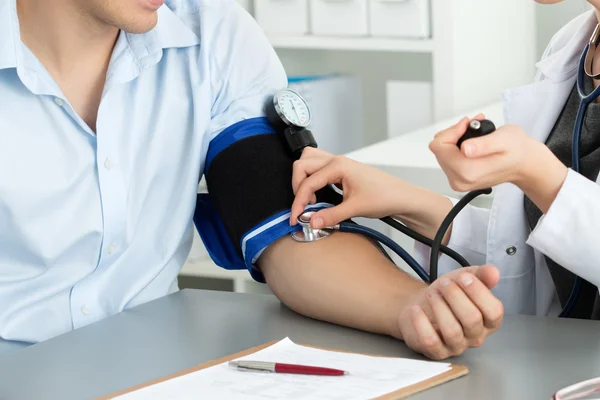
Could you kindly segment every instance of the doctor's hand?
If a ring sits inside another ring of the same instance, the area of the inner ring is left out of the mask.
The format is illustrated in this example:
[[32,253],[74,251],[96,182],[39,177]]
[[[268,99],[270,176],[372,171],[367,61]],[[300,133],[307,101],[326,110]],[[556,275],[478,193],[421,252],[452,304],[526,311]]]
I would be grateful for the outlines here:
[[441,277],[431,285],[416,293],[400,313],[398,321],[398,338],[402,340],[413,350],[433,360],[441,360],[462,354],[470,348],[476,348],[483,344],[486,338],[500,328],[503,319],[504,311],[502,304],[490,291],[499,282],[499,272],[495,267],[489,266],[465,268],[453,271]]
[[330,184],[334,184],[342,188],[344,196],[343,202],[337,206],[319,211],[311,218],[311,226],[316,229],[337,224],[345,220],[355,217],[380,218],[391,215],[397,214],[403,203],[410,200],[410,185],[375,168],[360,163],[342,156],[335,156],[319,149],[305,148],[300,160],[294,163],[292,186],[296,196],[292,208],[290,224],[295,225],[299,216],[310,202],[315,202],[315,193]]
[[[457,146],[457,142],[466,133],[471,119],[463,118],[460,122],[436,135],[429,146],[447,176],[453,190],[464,192],[488,188],[504,183],[514,183],[545,213],[553,202],[567,175],[567,167],[558,160],[546,145],[529,136],[522,128],[516,125],[505,125],[497,128],[495,132],[485,136],[464,141],[460,150]],[[474,119],[482,119],[484,115],[479,115]]]

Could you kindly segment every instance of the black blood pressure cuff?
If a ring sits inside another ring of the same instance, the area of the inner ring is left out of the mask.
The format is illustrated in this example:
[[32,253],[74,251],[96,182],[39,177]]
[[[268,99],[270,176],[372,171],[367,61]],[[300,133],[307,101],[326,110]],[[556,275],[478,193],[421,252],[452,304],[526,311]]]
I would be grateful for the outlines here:
[[[275,131],[266,118],[255,118],[242,121],[222,131],[209,145],[204,171],[208,188],[208,194],[198,194],[194,222],[212,260],[222,268],[232,270],[248,269],[255,281],[265,282],[264,276],[255,264],[265,248],[284,236],[302,228],[289,226],[290,209],[294,199],[294,193],[291,185],[294,160],[284,146],[283,138]],[[306,210],[318,210],[338,204],[340,199],[334,192],[326,189],[317,193],[317,204],[307,206]]]

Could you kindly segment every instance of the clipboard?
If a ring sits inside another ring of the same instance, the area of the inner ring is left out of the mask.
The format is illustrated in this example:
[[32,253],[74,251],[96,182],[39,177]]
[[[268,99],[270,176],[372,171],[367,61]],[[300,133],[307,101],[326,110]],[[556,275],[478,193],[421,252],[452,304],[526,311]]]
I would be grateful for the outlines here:
[[[279,341],[274,341],[251,348],[237,353],[204,363],[198,365],[194,367],[142,384],[105,396],[95,399],[98,400],[110,400],[116,397],[142,389],[146,387],[176,378],[242,357],[249,355],[264,349],[277,343]],[[466,366],[451,364],[451,369],[444,373],[429,379],[376,398],[371,400],[395,400],[404,399],[410,396],[427,390],[464,376],[468,374],[469,370]],[[322,350],[335,351],[342,353],[360,354],[375,357],[386,357],[379,355],[375,355],[327,349],[314,346],[302,345],[303,346]]]

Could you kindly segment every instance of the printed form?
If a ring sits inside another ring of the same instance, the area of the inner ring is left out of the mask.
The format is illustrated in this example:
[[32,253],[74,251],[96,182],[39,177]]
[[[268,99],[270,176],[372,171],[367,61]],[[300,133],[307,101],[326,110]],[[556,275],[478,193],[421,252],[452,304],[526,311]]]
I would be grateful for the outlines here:
[[396,358],[376,357],[316,349],[298,345],[287,338],[267,348],[236,360],[248,360],[310,365],[344,370],[350,374],[343,376],[314,376],[241,371],[229,366],[227,362],[146,387],[136,391],[117,397],[118,400],[156,400],[236,399],[259,400],[288,399],[293,400],[316,399],[328,400],[373,399],[429,379],[451,370],[451,364]]

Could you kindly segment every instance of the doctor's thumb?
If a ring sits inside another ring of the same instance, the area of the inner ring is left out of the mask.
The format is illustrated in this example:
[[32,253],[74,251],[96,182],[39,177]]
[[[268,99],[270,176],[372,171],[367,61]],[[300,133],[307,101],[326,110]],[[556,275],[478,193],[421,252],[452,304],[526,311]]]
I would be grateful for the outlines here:
[[497,285],[500,279],[500,275],[499,271],[495,266],[489,265],[480,266],[468,267],[464,269],[476,276],[486,287],[491,290],[493,288]]
[[462,144],[461,149],[465,156],[471,158],[483,157],[506,151],[507,146],[506,142],[506,138],[500,135],[489,134],[485,136],[469,139]]
[[346,220],[356,216],[357,215],[353,215],[351,208],[347,201],[346,201],[334,207],[328,208],[321,210],[314,214],[311,220],[311,227],[314,229],[321,229],[329,226],[333,226],[338,224]]

